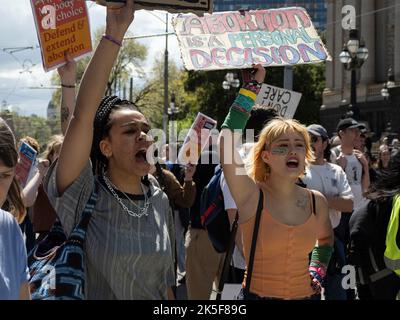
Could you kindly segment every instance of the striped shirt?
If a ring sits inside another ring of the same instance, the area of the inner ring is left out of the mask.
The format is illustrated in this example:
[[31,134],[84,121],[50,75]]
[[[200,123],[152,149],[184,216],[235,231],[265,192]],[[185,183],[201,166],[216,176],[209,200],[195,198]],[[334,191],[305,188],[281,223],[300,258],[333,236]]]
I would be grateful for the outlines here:
[[[147,194],[150,201],[148,215],[140,218],[133,217],[127,214],[105,185],[102,177],[94,176],[89,162],[79,176],[65,191],[61,197],[58,194],[55,181],[56,175],[56,164],[52,165],[46,177],[44,185],[50,201],[54,207],[66,233],[69,234],[77,223],[90,196],[95,182],[99,184],[99,197],[90,221],[88,228],[85,246],[86,256],[86,299],[122,299],[126,300],[167,299],[167,288],[172,286],[175,282],[173,257],[174,225],[167,196],[158,188],[152,184],[149,185]],[[133,195],[127,195],[139,206],[143,206],[145,196]],[[136,209],[130,200],[117,191],[120,198],[130,210]]]

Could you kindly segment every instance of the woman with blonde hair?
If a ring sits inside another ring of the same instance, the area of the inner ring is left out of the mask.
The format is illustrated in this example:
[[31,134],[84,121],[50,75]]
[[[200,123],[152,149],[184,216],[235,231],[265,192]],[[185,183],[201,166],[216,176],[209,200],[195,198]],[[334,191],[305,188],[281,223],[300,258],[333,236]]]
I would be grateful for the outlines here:
[[49,142],[48,143],[45,151],[42,156],[43,159],[47,159],[50,163],[51,164],[57,159],[60,152],[64,137],[63,135],[59,134],[60,135],[55,135],[51,137]]
[[[295,184],[298,178],[304,174],[305,168],[313,158],[309,136],[306,128],[297,121],[279,118],[272,121],[262,130],[258,141],[254,146],[249,176],[236,174],[241,165],[235,146],[240,137],[239,132],[243,130],[257,95],[265,76],[265,69],[260,65],[255,65],[253,81],[244,85],[229,112],[222,127],[220,145],[221,159],[225,177],[239,211],[239,220],[243,234],[244,252],[248,268],[249,264],[253,233],[255,229],[256,213],[260,207],[261,214],[252,270],[252,280],[245,292],[245,299],[280,299],[284,300],[313,299],[319,296],[332,251],[333,237],[326,198],[318,192],[302,188]],[[311,264],[308,256],[312,251]],[[234,159],[233,164],[228,161]]]
[[0,117],[0,207],[2,208],[5,203],[10,212],[0,209],[0,300],[7,299],[28,299],[30,298],[28,281],[29,277],[27,265],[27,256],[24,242],[18,222],[22,221],[25,215],[25,210],[21,196],[21,192],[15,174],[15,169],[18,159],[18,154],[13,133],[4,120]]

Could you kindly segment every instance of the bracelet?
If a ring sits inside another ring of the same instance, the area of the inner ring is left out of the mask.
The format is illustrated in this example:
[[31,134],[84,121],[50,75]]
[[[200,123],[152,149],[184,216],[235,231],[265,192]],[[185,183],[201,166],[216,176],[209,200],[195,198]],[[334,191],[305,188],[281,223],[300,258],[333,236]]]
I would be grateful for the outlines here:
[[262,85],[262,83],[260,83],[254,80],[254,81],[249,82],[244,84],[242,88],[247,90],[251,91],[257,95],[261,89]]
[[61,87],[68,88],[74,88],[77,86],[75,85],[69,85],[61,84]]
[[120,42],[112,37],[108,35],[104,34],[103,34],[102,38],[106,39],[119,46],[120,47],[122,47],[122,42]]

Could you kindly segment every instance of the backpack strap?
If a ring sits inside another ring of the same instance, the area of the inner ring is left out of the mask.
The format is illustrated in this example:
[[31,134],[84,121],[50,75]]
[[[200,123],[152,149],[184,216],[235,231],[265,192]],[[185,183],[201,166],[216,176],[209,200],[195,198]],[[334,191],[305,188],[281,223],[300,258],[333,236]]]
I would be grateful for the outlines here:
[[70,234],[69,239],[74,239],[76,238],[82,241],[85,241],[87,229],[98,198],[99,187],[98,183],[95,178],[93,190],[90,197],[87,202],[85,206],[80,219],[78,223],[73,229]]
[[312,199],[312,208],[311,206],[312,212],[315,216],[316,214],[316,210],[315,212],[316,204],[315,195],[313,191],[311,189],[310,191]]
[[233,224],[232,224],[230,236],[229,243],[226,253],[223,265],[219,283],[218,286],[218,290],[216,298],[216,300],[221,300],[222,294],[223,289],[225,284],[228,279],[230,270],[230,263],[232,260],[232,256],[234,251],[235,245],[236,236],[238,227],[239,212],[237,210],[235,217]]
[[247,299],[250,289],[251,280],[254,261],[255,252],[258,234],[261,215],[263,207],[263,201],[264,199],[262,190],[260,188],[260,192],[258,205],[256,215],[252,240],[249,263],[247,269],[246,284],[244,289],[243,292],[244,299]]

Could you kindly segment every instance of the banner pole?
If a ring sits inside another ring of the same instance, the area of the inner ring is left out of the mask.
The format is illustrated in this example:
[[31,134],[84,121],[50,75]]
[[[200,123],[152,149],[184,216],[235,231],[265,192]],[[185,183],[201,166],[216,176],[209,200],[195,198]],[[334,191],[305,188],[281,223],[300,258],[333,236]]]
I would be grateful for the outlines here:
[[293,67],[291,66],[285,66],[284,69],[284,88],[288,90],[293,90]]

